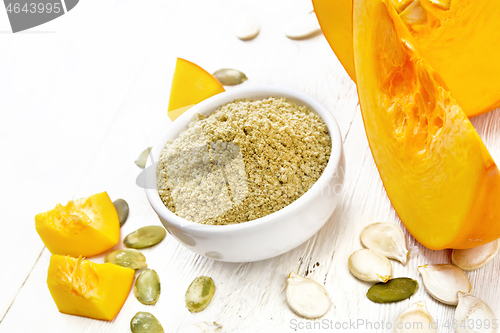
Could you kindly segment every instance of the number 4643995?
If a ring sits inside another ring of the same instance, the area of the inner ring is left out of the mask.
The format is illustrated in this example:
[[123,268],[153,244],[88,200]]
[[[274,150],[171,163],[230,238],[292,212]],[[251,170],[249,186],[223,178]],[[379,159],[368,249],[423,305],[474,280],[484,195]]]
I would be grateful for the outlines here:
[[19,3],[9,3],[6,9],[8,13],[29,13],[33,14],[38,13],[52,13],[59,14],[62,10],[61,3],[25,3],[23,6]]

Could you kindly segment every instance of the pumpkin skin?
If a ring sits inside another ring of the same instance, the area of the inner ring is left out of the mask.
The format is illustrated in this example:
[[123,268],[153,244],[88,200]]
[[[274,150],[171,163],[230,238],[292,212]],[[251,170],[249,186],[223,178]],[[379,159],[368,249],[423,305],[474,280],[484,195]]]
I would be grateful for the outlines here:
[[[500,80],[496,79],[500,76],[500,63],[497,58],[500,53],[500,6],[497,0],[391,0],[390,3],[405,23],[414,38],[414,46],[430,66],[438,73],[453,96],[466,114],[470,117],[490,111],[500,106]],[[352,33],[352,2],[348,0],[313,0],[315,11],[325,36],[349,75],[353,78],[354,69],[349,54],[351,45]]]
[[495,163],[464,112],[452,97],[439,76],[413,47],[414,39],[394,8],[379,0],[354,0],[354,55],[358,92],[366,132],[373,156],[388,195],[399,217],[413,236],[426,247],[437,250],[447,248],[465,249],[484,244],[500,237],[500,173]]

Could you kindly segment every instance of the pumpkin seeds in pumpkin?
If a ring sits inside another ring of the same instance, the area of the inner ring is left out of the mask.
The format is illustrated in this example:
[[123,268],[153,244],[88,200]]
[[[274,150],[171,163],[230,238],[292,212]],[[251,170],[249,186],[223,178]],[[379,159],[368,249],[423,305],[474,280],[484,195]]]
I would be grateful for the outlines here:
[[388,259],[374,251],[367,249],[363,249],[354,252],[349,258],[348,265],[350,272],[358,279],[369,282],[386,282],[391,278],[392,270],[392,265]]
[[327,313],[331,305],[331,301],[325,288],[321,285],[311,279],[305,278],[293,272],[291,272],[287,281],[286,294],[286,300],[290,308],[297,314],[308,319],[312,319],[321,317]]
[[109,262],[124,267],[134,269],[136,270],[147,266],[146,259],[144,255],[140,252],[136,250],[132,249],[122,249],[118,250],[115,250],[106,255],[105,262]]
[[211,323],[203,322],[199,322],[186,327],[177,332],[178,333],[215,333],[220,332],[223,326],[215,322]]
[[138,312],[132,319],[130,323],[130,328],[132,333],[163,333],[164,330],[161,324],[153,314],[146,312]]
[[152,148],[153,147],[148,147],[141,153],[135,162],[135,164],[139,167],[144,169],[149,155]]
[[463,271],[454,265],[446,264],[441,264],[439,265],[426,265],[418,267],[418,270],[422,277],[423,283],[425,288],[430,295],[437,300],[443,303],[451,305],[458,305],[458,298],[457,294],[459,291],[464,292],[471,292],[472,288],[469,280]]
[[412,306],[400,313],[396,320],[394,327],[395,327],[394,333],[404,333],[413,331],[407,327],[413,328],[420,333],[437,333],[437,325],[431,315],[427,309],[424,301],[419,301]]
[[363,246],[376,252],[388,258],[397,260],[406,265],[408,255],[409,253],[406,247],[406,243],[404,235],[400,227],[395,224],[379,222],[369,225],[363,229],[360,236],[360,240]]
[[474,270],[484,266],[495,258],[499,251],[500,247],[500,243],[498,239],[494,241],[474,248],[463,250],[453,250],[451,256],[453,264],[454,264],[463,270],[468,271]]
[[246,75],[240,71],[233,69],[228,68],[224,68],[218,70],[213,73],[213,76],[222,84],[228,86],[237,85],[242,83],[248,79]]
[[483,332],[496,332],[496,328],[495,325],[497,321],[494,313],[488,305],[481,300],[468,293],[458,292],[458,305],[456,309],[454,319],[458,326],[456,333]]
[[146,269],[137,277],[134,288],[134,293],[137,299],[142,303],[148,305],[154,305],[158,301],[160,294],[161,289],[160,284],[160,279],[158,275],[154,270],[150,269]]
[[123,199],[118,199],[113,202],[113,204],[117,212],[118,217],[119,219],[119,223],[120,227],[123,226],[126,221],[128,217],[129,211],[129,207],[127,202]]
[[215,291],[215,287],[213,279],[210,277],[204,276],[200,276],[193,280],[193,281],[188,288],[185,295],[185,301],[186,305],[190,312],[199,312],[206,308],[206,307],[210,302],[213,296]]
[[163,240],[166,235],[166,231],[163,227],[159,226],[147,226],[138,229],[125,237],[123,242],[127,247],[137,249],[141,249],[150,247],[157,244]]
[[378,283],[374,285],[369,289],[367,293],[367,297],[372,301],[378,303],[386,303],[397,302],[401,301],[410,297],[417,291],[418,287],[418,281],[408,278],[395,278],[390,280],[385,283]]

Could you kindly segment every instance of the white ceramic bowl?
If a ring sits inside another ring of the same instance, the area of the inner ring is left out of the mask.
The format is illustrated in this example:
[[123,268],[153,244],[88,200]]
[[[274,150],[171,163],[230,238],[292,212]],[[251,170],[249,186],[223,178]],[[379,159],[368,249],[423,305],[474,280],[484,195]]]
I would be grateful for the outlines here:
[[206,225],[188,221],[176,215],[166,208],[161,200],[156,187],[156,172],[145,172],[146,190],[148,200],[169,233],[183,245],[194,252],[213,259],[230,262],[248,262],[266,259],[280,255],[298,246],[314,235],[327,221],[339,202],[342,191],[345,167],[341,135],[335,119],[326,107],[316,100],[306,94],[287,88],[271,86],[254,86],[234,89],[214,96],[194,106],[173,122],[159,142],[153,147],[146,168],[157,161],[167,141],[177,138],[181,131],[185,130],[195,112],[208,115],[221,106],[236,99],[261,99],[271,97],[284,97],[317,113],[326,122],[332,141],[332,150],[329,162],[320,178],[308,191],[297,200],[279,211],[258,219],[234,225]]

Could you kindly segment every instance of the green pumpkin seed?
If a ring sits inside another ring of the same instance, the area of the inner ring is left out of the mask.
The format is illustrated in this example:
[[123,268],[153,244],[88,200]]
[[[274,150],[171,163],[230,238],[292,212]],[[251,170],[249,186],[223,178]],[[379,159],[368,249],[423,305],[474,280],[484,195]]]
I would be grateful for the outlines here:
[[418,281],[408,278],[394,278],[385,283],[378,283],[374,285],[369,289],[367,293],[367,297],[372,301],[378,303],[384,303],[397,302],[401,301],[410,297],[417,291],[418,287]]
[[109,262],[118,265],[128,268],[134,269],[136,270],[147,266],[146,259],[144,255],[140,252],[136,250],[132,249],[119,249],[121,250],[116,250],[109,253],[105,258],[105,262]]
[[157,319],[157,318],[150,313],[146,312],[138,312],[132,319],[130,323],[130,328],[132,333],[163,333],[164,330],[161,324]]
[[215,287],[213,279],[211,277],[203,276],[195,278],[187,290],[185,296],[185,300],[187,308],[192,312],[199,312],[206,308],[206,307],[210,302],[213,296],[215,291]]
[[113,203],[118,215],[120,228],[122,226],[123,226],[126,221],[128,217],[129,211],[129,207],[127,202],[123,199],[118,199],[113,202]]
[[133,232],[126,236],[123,242],[126,246],[130,248],[141,249],[153,246],[162,241],[166,237],[166,232],[164,228],[159,226],[147,226],[139,229]]
[[213,73],[214,76],[221,84],[229,86],[236,85],[240,84],[248,79],[246,75],[240,71],[234,69],[224,68],[220,69]]
[[150,269],[146,269],[137,277],[134,288],[134,292],[137,299],[142,303],[148,305],[154,305],[157,301],[160,295],[161,288],[160,287],[160,280],[158,274],[154,270]]
[[152,148],[153,147],[148,147],[141,153],[135,162],[135,164],[139,167],[144,169],[149,155]]

